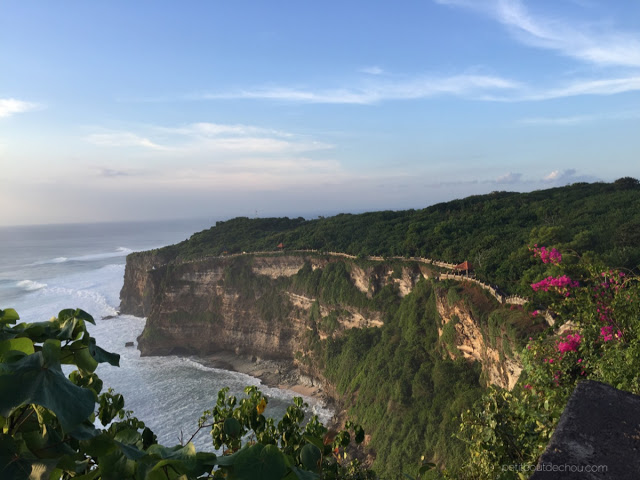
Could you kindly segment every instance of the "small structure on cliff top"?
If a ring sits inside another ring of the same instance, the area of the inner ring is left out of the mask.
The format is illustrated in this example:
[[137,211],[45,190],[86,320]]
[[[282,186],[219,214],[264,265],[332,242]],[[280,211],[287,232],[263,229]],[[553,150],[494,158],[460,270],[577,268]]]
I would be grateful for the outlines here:
[[469,275],[469,271],[472,270],[472,266],[470,262],[469,261],[465,261],[455,266],[455,271],[464,272],[467,276]]
[[[640,396],[618,390],[603,383],[592,381],[584,381],[577,385],[564,410],[555,431],[530,480],[597,480],[601,479],[636,480],[640,477]],[[522,473],[529,474],[533,469],[532,465],[530,470]]]
[[277,247],[279,250],[283,250],[284,249],[284,245],[282,242],[278,244]]

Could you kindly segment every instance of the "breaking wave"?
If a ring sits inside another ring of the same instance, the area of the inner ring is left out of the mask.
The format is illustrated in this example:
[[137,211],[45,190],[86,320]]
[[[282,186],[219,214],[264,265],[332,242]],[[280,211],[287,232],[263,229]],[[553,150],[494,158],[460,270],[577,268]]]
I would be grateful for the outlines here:
[[38,282],[37,281],[27,280],[23,280],[16,283],[16,286],[21,288],[27,291],[33,291],[38,290],[47,286],[47,284]]
[[89,254],[71,257],[58,257],[51,259],[33,263],[32,265],[37,265],[54,264],[78,261],[92,261],[105,259],[125,256],[133,252],[134,250],[124,247],[119,247],[114,251],[97,253],[93,254]]

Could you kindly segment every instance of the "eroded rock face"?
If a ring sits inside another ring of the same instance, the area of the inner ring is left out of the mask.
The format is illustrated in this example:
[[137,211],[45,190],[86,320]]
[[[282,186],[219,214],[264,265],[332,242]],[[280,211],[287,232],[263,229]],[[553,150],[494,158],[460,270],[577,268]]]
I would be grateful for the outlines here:
[[491,384],[510,390],[515,386],[522,370],[520,363],[515,359],[501,355],[499,350],[489,345],[485,340],[478,322],[468,307],[462,301],[450,306],[444,293],[437,296],[436,304],[443,326],[457,318],[458,320],[454,327],[456,331],[455,345],[466,359],[480,362],[483,370],[487,377],[487,381]]
[[267,276],[273,279],[284,277],[290,277],[296,274],[304,266],[305,258],[301,256],[267,256],[263,257],[254,257],[252,264],[252,269],[255,274],[260,275]]
[[354,263],[351,266],[349,274],[354,285],[361,291],[371,298],[381,289],[392,282],[396,285],[399,295],[403,297],[410,293],[422,276],[427,276],[419,265],[409,265],[400,267],[397,271],[387,265],[383,264],[363,268]]
[[[293,359],[296,352],[304,350],[304,336],[310,328],[310,311],[317,299],[277,288],[278,279],[295,275],[308,261],[313,268],[323,268],[328,263],[327,259],[290,255],[248,257],[241,261],[247,262],[247,267],[242,274],[262,278],[260,282],[227,278],[229,267],[239,259],[227,257],[205,259],[195,262],[161,265],[149,258],[134,258],[128,266],[121,295],[123,312],[147,316],[147,324],[139,340],[139,347],[143,355],[190,354],[204,355],[222,350],[272,359]],[[382,326],[382,313],[341,305],[338,320],[340,329]],[[332,311],[325,305],[320,305],[320,312],[324,317]],[[320,332],[320,338],[326,338],[327,334]]]
[[167,263],[168,259],[156,251],[150,251],[146,252],[140,252],[128,255],[125,268],[124,281],[123,287],[120,293],[120,301],[121,299],[120,312],[142,317],[146,316],[150,313],[155,294],[153,278],[156,269]]
[[[121,294],[121,312],[147,317],[147,323],[138,345],[143,355],[189,354],[204,355],[222,350],[272,359],[293,360],[297,352],[304,352],[307,332],[314,327],[310,319],[311,310],[317,303],[321,317],[326,317],[335,309],[339,310],[336,331],[317,331],[321,339],[347,329],[382,326],[382,312],[361,309],[348,305],[330,306],[299,292],[282,289],[282,279],[294,276],[307,262],[312,269],[323,268],[331,261],[346,261],[352,283],[361,291],[371,297],[386,285],[394,283],[400,296],[409,294],[421,278],[429,274],[423,267],[413,264],[392,267],[383,263],[362,267],[350,259],[334,259],[311,255],[275,255],[208,258],[192,262],[168,264],[156,252],[145,252],[128,257],[124,284]],[[467,360],[481,362],[489,383],[510,389],[515,385],[521,370],[517,361],[500,355],[499,351],[486,343],[476,319],[463,302],[450,306],[445,297],[438,297],[436,304],[443,326],[456,317],[456,347]],[[239,268],[235,262],[241,262],[241,268],[231,275],[230,268]]]

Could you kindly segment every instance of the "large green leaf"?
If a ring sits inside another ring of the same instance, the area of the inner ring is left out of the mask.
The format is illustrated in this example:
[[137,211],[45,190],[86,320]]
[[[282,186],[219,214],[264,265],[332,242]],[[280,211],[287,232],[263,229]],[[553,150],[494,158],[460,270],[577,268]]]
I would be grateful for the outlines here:
[[181,446],[177,446],[169,448],[156,444],[149,447],[147,451],[149,455],[159,457],[161,460],[153,467],[152,471],[156,471],[165,466],[170,465],[177,467],[178,471],[185,472],[192,471],[196,466],[196,453],[194,445],[190,442],[183,447]]
[[5,353],[12,351],[19,351],[24,353],[28,355],[34,353],[34,346],[32,341],[28,338],[15,338],[11,339],[5,340],[0,341],[0,361],[5,361]]
[[63,309],[58,314],[58,318],[60,322],[64,322],[68,320],[73,318],[86,321],[90,323],[95,325],[95,322],[92,316],[86,312],[80,309]]
[[0,324],[11,324],[16,322],[20,318],[16,311],[12,308],[9,308],[4,310],[0,310]]
[[146,453],[140,450],[136,447],[132,445],[128,445],[117,441],[115,443],[122,451],[122,452],[128,459],[136,461],[140,459],[146,455]]
[[58,339],[63,340],[72,340],[75,338],[74,331],[78,325],[78,320],[74,318],[71,318],[63,322],[58,319],[60,323],[60,331],[57,336]]
[[321,478],[319,474],[304,470],[301,469],[294,466],[292,466],[291,469],[295,475],[299,480],[317,480]]
[[18,454],[22,449],[18,442],[13,438],[7,435],[0,434],[0,478],[10,480],[28,480],[31,472],[31,463]]
[[89,347],[84,341],[80,340],[73,343],[67,347],[73,354],[72,359],[68,359],[65,363],[70,362],[74,362],[78,367],[80,369],[93,374],[98,365],[98,361],[90,354]]
[[[255,444],[234,454],[233,469],[229,476],[229,480],[280,480],[288,471],[283,453],[275,445],[269,445]],[[218,459],[218,464],[223,464],[219,461],[223,459]]]
[[31,403],[43,406],[54,412],[65,431],[69,431],[86,419],[93,413],[94,405],[94,395],[92,391],[76,386],[66,378],[61,369],[59,362],[55,362],[56,348],[54,342],[45,342],[42,352],[38,352],[24,357],[12,364],[0,364],[0,415],[9,416],[12,410],[22,405]]
[[108,352],[96,345],[96,340],[92,337],[89,341],[89,351],[92,357],[99,363],[106,362],[114,366],[119,366],[120,355]]
[[133,461],[128,459],[118,448],[105,455],[98,457],[98,461],[102,474],[102,480],[120,480],[129,479],[133,477],[135,470],[137,464]]

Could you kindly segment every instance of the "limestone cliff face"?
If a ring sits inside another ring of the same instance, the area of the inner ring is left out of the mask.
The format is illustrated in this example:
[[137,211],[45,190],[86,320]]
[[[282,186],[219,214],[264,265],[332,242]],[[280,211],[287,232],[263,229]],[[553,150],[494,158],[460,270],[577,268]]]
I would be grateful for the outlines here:
[[[204,355],[221,350],[263,358],[293,360],[296,353],[304,350],[304,336],[312,327],[310,312],[317,299],[280,287],[279,280],[296,274],[307,262],[315,269],[324,267],[328,262],[326,258],[289,255],[213,258],[194,262],[163,265],[151,258],[139,256],[127,262],[121,308],[121,312],[147,316],[147,324],[139,340],[139,347],[143,355],[186,354]],[[337,332],[347,328],[382,325],[381,313],[342,305],[337,320]],[[331,314],[332,306],[319,305],[320,315],[325,316]],[[327,334],[319,331],[320,338],[326,338]]]
[[[125,274],[125,281],[121,294],[121,312],[147,317],[147,324],[139,340],[139,347],[143,355],[186,354],[204,355],[223,350],[260,358],[295,360],[297,352],[304,354],[311,329],[322,339],[350,328],[379,327],[383,325],[382,313],[348,305],[328,305],[294,287],[287,279],[294,276],[307,264],[312,270],[323,269],[332,261],[347,262],[350,281],[370,298],[387,285],[394,284],[400,297],[409,294],[421,277],[432,275],[426,268],[410,263],[392,266],[382,263],[362,266],[353,260],[314,255],[263,255],[210,258],[186,263],[166,263],[166,259],[153,252],[146,252],[128,256]],[[465,359],[481,362],[489,383],[512,389],[522,369],[516,360],[500,355],[499,346],[493,347],[486,342],[477,320],[462,301],[449,306],[445,293],[437,296],[436,306],[443,326],[455,319],[455,346]],[[305,364],[301,370],[320,376],[311,366]],[[311,321],[315,307],[316,322]],[[330,328],[321,328],[329,323]]]
[[148,315],[151,309],[155,294],[155,284],[152,279],[157,268],[167,263],[170,260],[154,249],[153,251],[139,252],[128,255],[125,268],[124,281],[123,287],[120,293],[120,298],[121,302],[120,307],[121,312],[143,317]]
[[353,264],[350,271],[350,276],[352,281],[357,288],[371,298],[381,289],[385,286],[391,283],[395,284],[401,297],[405,296],[412,291],[417,282],[423,277],[427,278],[430,276],[427,268],[423,265],[411,264],[394,268],[383,263],[381,264],[364,268],[357,265]]
[[[464,358],[480,362],[489,383],[510,390],[514,387],[520,375],[522,368],[518,360],[504,355],[501,341],[509,341],[505,339],[498,339],[496,347],[492,347],[486,340],[478,321],[474,316],[471,310],[462,302],[456,302],[451,306],[445,294],[439,293],[436,300],[436,305],[443,325],[455,321],[455,345]],[[442,328],[439,332],[442,336]]]

